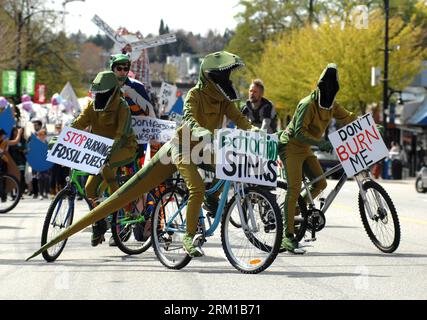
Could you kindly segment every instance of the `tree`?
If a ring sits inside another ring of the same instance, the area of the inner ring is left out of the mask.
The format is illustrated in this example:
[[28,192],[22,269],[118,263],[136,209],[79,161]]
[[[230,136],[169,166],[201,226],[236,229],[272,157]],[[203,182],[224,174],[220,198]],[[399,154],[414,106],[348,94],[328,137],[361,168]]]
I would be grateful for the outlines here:
[[[11,29],[14,33],[14,41],[7,49],[14,54],[9,59],[7,63],[10,68],[16,69],[19,78],[21,70],[36,70],[36,82],[46,84],[47,88],[47,94],[50,95],[60,90],[67,81],[71,79],[73,86],[80,85],[76,56],[77,54],[76,47],[62,32],[56,33],[53,31],[58,24],[58,12],[45,8],[45,1],[41,0],[22,0],[18,1],[8,0],[3,0],[2,5],[3,13],[7,15],[7,20],[13,21],[13,25]],[[20,91],[15,98],[19,102]],[[20,82],[18,79],[18,89]]]
[[[315,29],[308,25],[302,28],[283,33],[280,37],[268,42],[255,74],[266,82],[266,95],[271,99],[288,114],[292,114],[300,99],[306,96],[314,89],[320,74],[327,63],[334,62],[338,64],[340,79],[340,89],[337,99],[345,107],[358,113],[365,113],[367,104],[381,101],[382,87],[370,87],[370,70],[372,66],[382,66],[383,56],[383,51],[379,50],[383,47],[384,18],[380,10],[374,10],[369,17],[369,28],[360,30],[351,24],[345,24],[344,29],[341,23],[325,22]],[[399,50],[390,53],[390,86],[396,89],[402,89],[410,83],[421,68],[422,57],[426,54],[426,50],[418,46],[423,33],[422,28],[411,24],[406,24],[400,17],[395,17],[390,20],[390,48],[399,46]]]
[[12,50],[15,46],[16,40],[16,30],[13,19],[10,16],[4,9],[5,1],[1,0],[0,3],[0,37],[1,41],[0,52],[0,69],[4,69],[13,67],[11,62],[12,62],[15,56],[15,52]]

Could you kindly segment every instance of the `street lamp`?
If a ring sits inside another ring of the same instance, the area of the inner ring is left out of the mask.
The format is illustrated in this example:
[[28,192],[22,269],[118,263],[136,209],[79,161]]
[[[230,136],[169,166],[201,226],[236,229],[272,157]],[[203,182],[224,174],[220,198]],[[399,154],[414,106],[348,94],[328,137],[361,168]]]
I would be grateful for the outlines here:
[[384,61],[384,73],[383,96],[383,118],[384,134],[387,139],[387,123],[386,114],[385,110],[388,108],[389,103],[389,99],[388,76],[389,53],[389,0],[384,0],[385,12],[385,38]]

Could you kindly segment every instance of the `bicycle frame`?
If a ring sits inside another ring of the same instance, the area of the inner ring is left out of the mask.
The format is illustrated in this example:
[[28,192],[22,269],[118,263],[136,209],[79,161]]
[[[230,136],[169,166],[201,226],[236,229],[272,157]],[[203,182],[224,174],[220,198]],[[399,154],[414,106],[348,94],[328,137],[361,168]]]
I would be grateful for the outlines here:
[[[204,232],[204,236],[208,237],[212,236],[218,226],[220,222],[223,211],[228,200],[228,195],[232,182],[238,199],[238,203],[241,203],[241,200],[244,195],[244,188],[242,187],[242,183],[223,180],[219,180],[216,184],[206,191],[207,195],[213,194],[222,188],[221,195],[213,223],[211,223],[209,219],[209,228]],[[187,196],[173,216],[169,218],[169,220],[166,224],[166,230],[176,232],[183,232],[185,229],[186,220],[181,221],[183,225],[177,228],[171,227],[171,224],[178,215],[180,215],[183,209],[187,204],[188,200]],[[241,206],[237,206],[239,207],[239,213],[243,230],[246,231],[250,230],[247,223]],[[253,215],[251,206],[248,206],[249,210],[249,215],[253,228],[254,229],[250,231],[256,231],[256,224]],[[204,210],[200,209],[200,215],[199,217],[201,226],[205,229],[205,221],[206,217],[203,215],[203,211]]]
[[[327,177],[342,169],[342,164],[338,164],[332,168],[318,177],[308,182],[304,178],[303,181],[304,187],[301,189],[306,191],[309,200],[308,205],[309,209],[315,209],[314,200],[310,191],[309,187],[322,179]],[[348,179],[347,175],[344,172],[343,174],[335,186],[326,197],[321,210],[324,214],[332,203],[338,194],[344,184]],[[364,170],[355,175],[354,177],[358,185],[361,196],[363,201],[366,202],[366,193],[363,187],[363,180],[370,177],[370,171]],[[372,212],[371,208],[367,205],[367,212],[371,219],[373,219],[374,215]]]

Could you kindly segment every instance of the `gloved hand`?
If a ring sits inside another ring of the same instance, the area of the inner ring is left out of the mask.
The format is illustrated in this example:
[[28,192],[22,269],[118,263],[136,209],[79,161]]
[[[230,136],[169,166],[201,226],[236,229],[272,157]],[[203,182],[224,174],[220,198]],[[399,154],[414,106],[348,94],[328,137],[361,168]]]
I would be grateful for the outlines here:
[[318,146],[321,152],[322,151],[331,152],[333,150],[333,146],[332,145],[329,141],[325,140],[321,140],[318,145]]
[[268,133],[267,132],[255,126],[252,126],[250,129],[251,132]]
[[51,150],[54,144],[57,142],[58,136],[54,136],[49,140],[48,145],[48,150]]
[[379,132],[382,138],[384,139],[384,127],[382,125],[378,124],[376,124],[376,128]]

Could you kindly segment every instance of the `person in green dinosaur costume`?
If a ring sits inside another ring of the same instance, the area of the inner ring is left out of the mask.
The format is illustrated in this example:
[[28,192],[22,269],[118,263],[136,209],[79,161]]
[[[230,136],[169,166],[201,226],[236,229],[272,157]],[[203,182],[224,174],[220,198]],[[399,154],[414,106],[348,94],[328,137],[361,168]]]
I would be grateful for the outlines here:
[[[189,198],[187,208],[187,231],[183,239],[183,247],[190,256],[203,256],[202,250],[193,244],[193,239],[196,233],[200,209],[204,199],[205,187],[194,160],[190,156],[193,149],[202,139],[213,134],[215,129],[221,128],[225,116],[234,122],[238,127],[245,130],[252,129],[258,132],[259,128],[253,127],[238,109],[235,103],[239,100],[238,94],[230,79],[230,75],[232,71],[245,65],[237,55],[224,51],[209,54],[203,59],[200,69],[199,81],[187,94],[184,104],[183,124],[179,127],[173,139],[162,146],[150,162],[137,172],[132,178],[98,206],[81,219],[68,228],[37,251],[28,260],[94,222],[121,208],[144,193],[149,191],[160,184],[178,170],[185,181],[189,192]],[[191,142],[185,140],[185,136],[192,136]]]
[[[311,146],[318,146],[321,151],[332,152],[332,146],[330,142],[322,137],[334,117],[340,125],[345,125],[357,119],[357,115],[348,111],[334,101],[339,89],[337,64],[329,63],[323,71],[317,83],[317,87],[311,94],[300,101],[291,121],[286,129],[278,132],[279,142],[279,155],[284,165],[284,171],[288,186],[283,214],[285,230],[282,242],[282,247],[295,254],[302,254],[306,252],[299,245],[294,236],[294,226],[297,200],[300,193],[303,173],[311,180],[323,174],[323,171],[318,160],[311,150]],[[322,179],[313,185],[309,191],[315,199],[327,185],[326,179]]]
[[[100,174],[89,176],[85,188],[87,196],[95,206],[100,193],[100,187],[104,180],[109,187],[111,192],[116,191],[119,187],[116,177],[116,172],[117,168],[133,161],[136,151],[137,144],[135,136],[131,127],[131,115],[130,110],[125,100],[121,97],[119,81],[113,71],[105,71],[99,73],[91,84],[91,92],[96,96],[75,120],[71,123],[71,127],[79,130],[83,130],[90,126],[92,133],[98,135],[114,140],[110,154],[102,168]],[[92,246],[96,246],[104,240],[104,234],[107,229],[107,224],[105,220],[101,219],[92,226],[93,230],[91,242]]]

